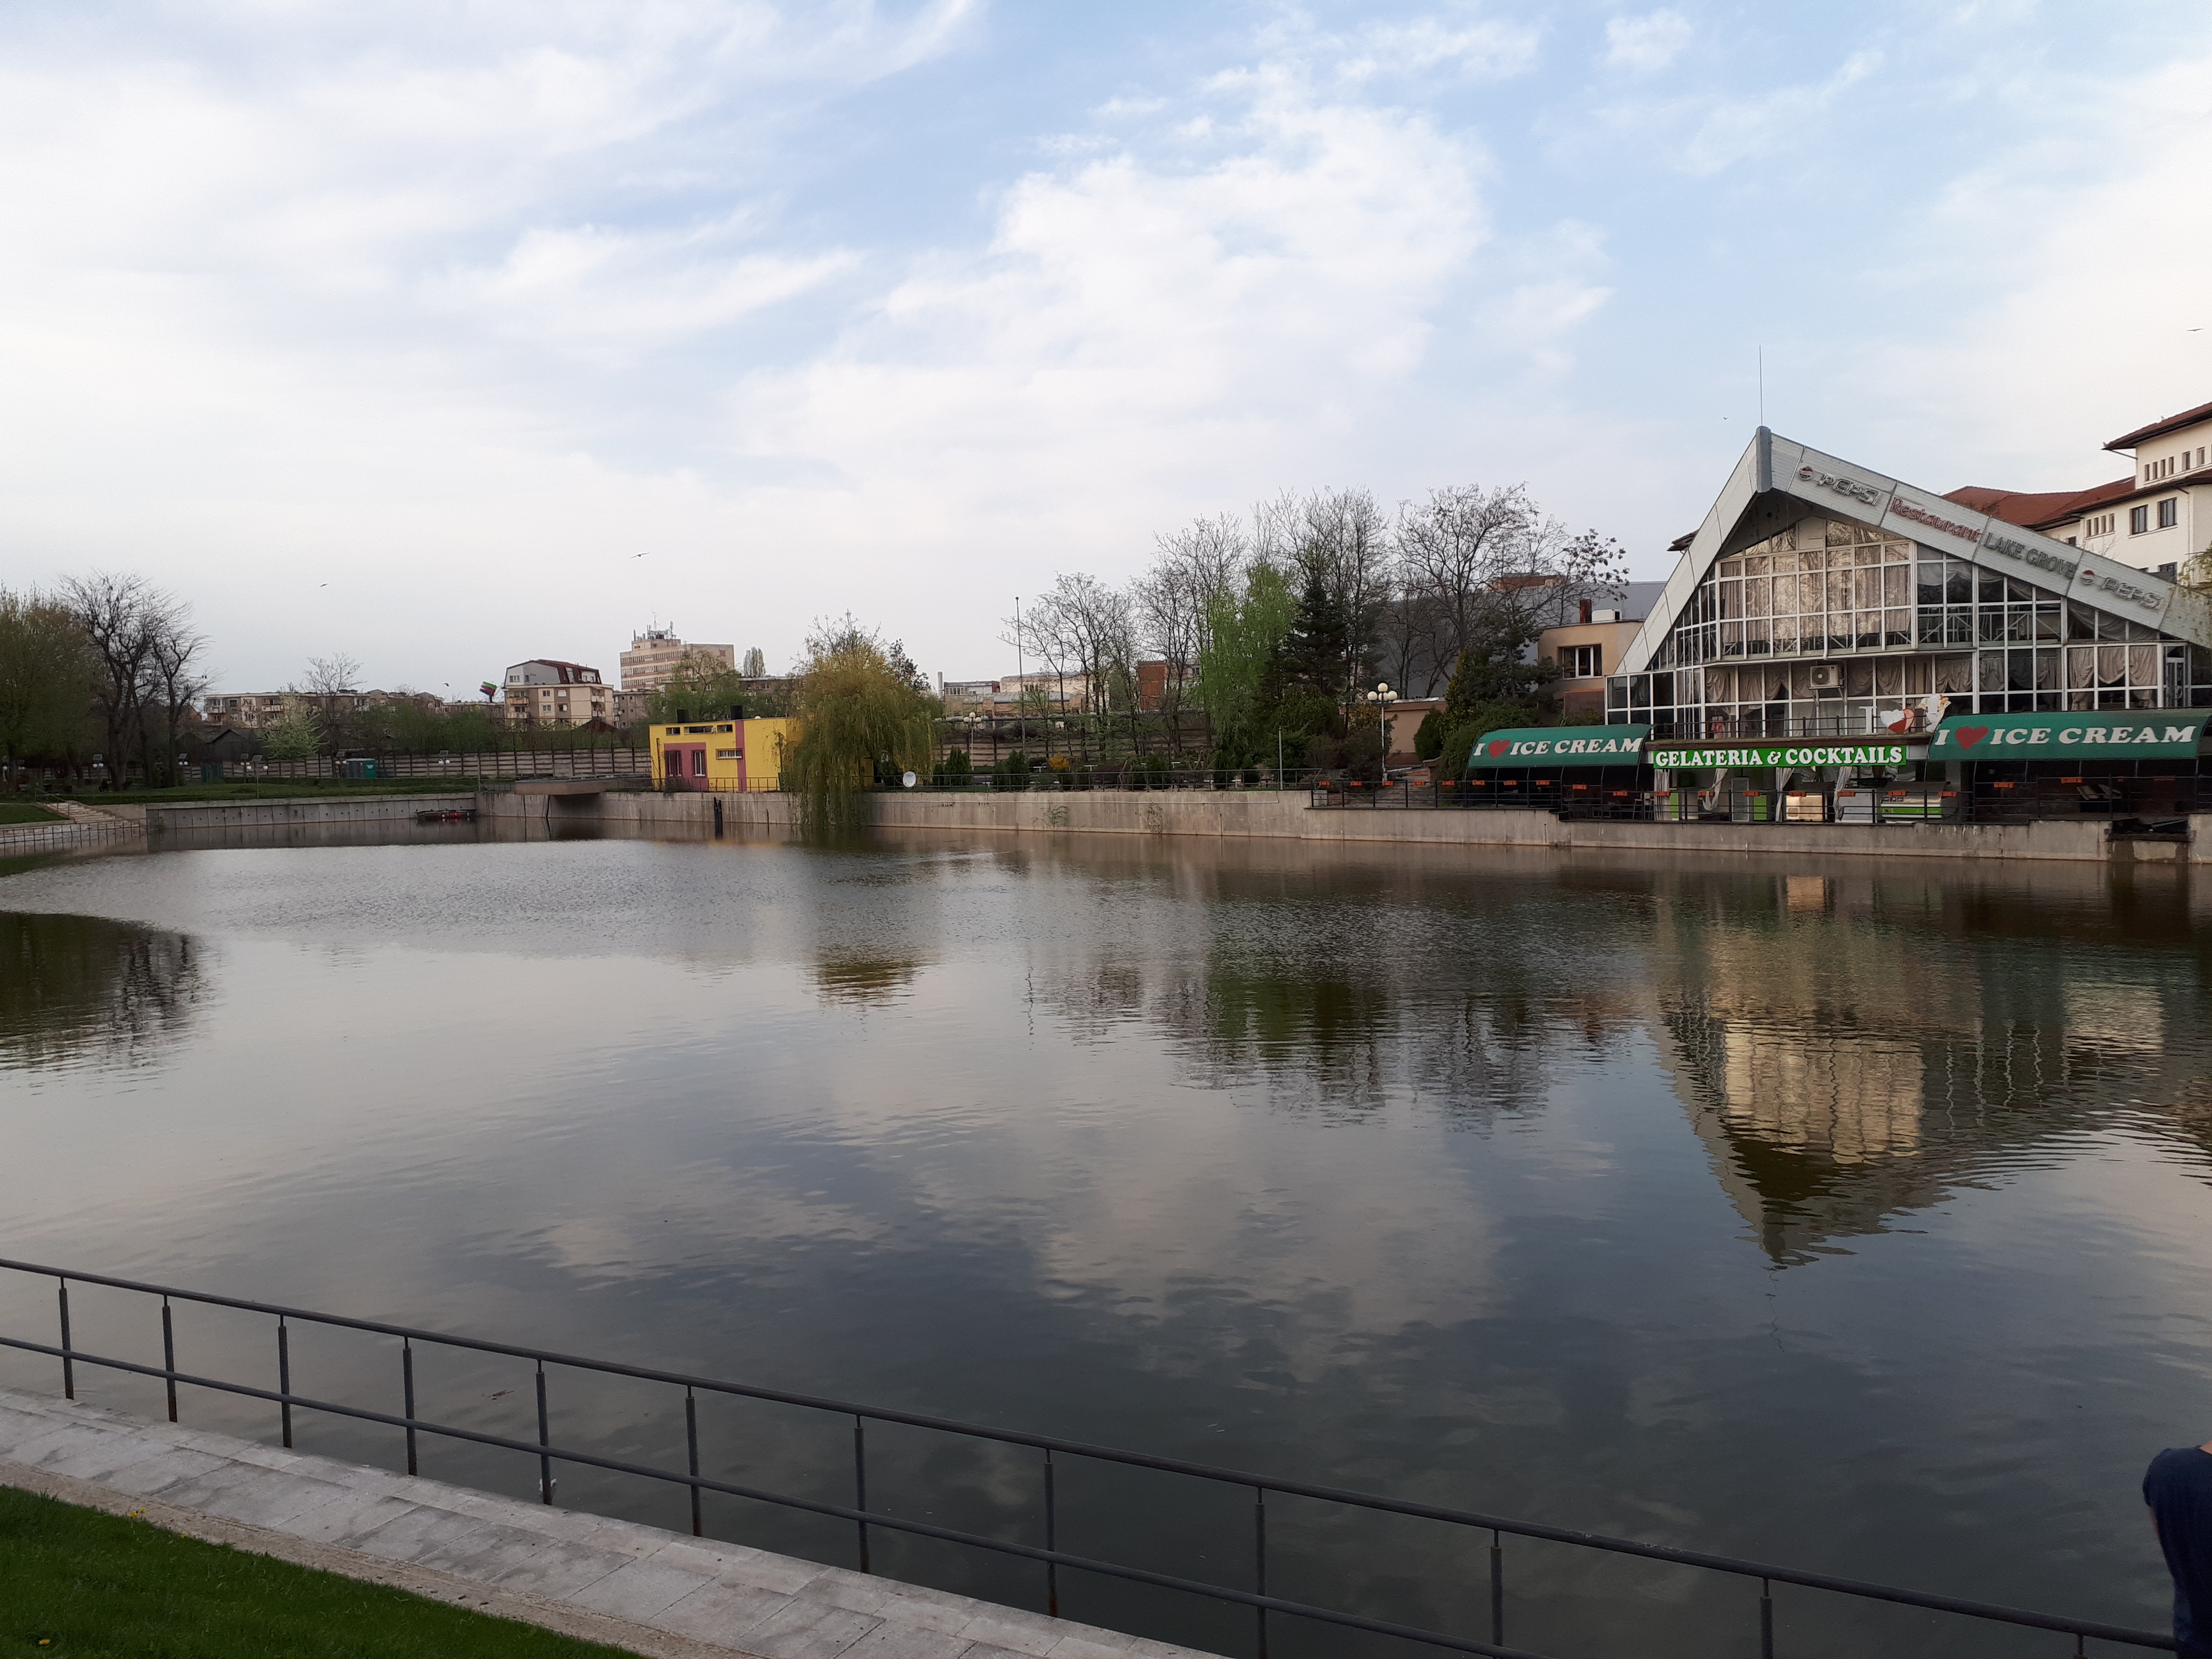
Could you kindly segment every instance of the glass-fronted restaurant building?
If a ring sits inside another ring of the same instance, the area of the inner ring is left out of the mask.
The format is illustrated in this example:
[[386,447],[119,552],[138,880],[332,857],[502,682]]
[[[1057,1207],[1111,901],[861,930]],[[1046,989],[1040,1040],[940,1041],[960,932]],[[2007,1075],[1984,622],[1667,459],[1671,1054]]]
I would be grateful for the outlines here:
[[[2178,577],[2212,533],[2211,469],[2197,447],[2195,465],[2062,497],[2017,497],[1974,489],[1939,495],[1759,429],[1698,532],[1686,540],[1668,586],[1607,685],[1607,721],[1650,726],[1655,738],[1711,739],[1852,735],[1932,728],[1944,715],[2089,712],[2212,707],[2212,604]],[[1978,496],[2030,518],[2045,504],[2094,498],[2042,531],[1961,502]],[[2181,439],[2212,432],[2212,406],[2179,431]],[[2165,552],[2155,567],[2130,561]]]
[[[2203,803],[2212,675],[2212,404],[2128,434],[2106,447],[2134,454],[2134,475],[2085,490],[2031,495],[1992,489],[1929,491],[1759,429],[1698,532],[1674,544],[1681,557],[1607,687],[1606,744],[1572,738],[1573,727],[1492,732],[1469,757],[1468,804],[1544,805],[1565,813],[1607,810],[1685,817],[1945,817],[2013,811],[2170,813]],[[1633,740],[1641,765],[1632,774],[1615,750]]]

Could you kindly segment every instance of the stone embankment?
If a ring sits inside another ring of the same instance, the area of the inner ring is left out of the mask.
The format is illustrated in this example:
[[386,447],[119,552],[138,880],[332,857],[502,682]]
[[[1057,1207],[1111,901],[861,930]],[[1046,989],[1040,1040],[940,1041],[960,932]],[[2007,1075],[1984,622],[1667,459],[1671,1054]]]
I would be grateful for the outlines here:
[[[1917,823],[1905,825],[1563,822],[1547,811],[1312,807],[1304,792],[1238,791],[950,793],[915,792],[876,797],[876,823],[884,830],[933,830],[969,834],[1092,834],[1287,839],[1329,842],[1710,854],[2056,860],[2072,861],[2212,861],[2212,814],[2194,817],[2187,840],[2115,838],[2100,819],[2009,824]],[[601,827],[617,833],[715,834],[715,802],[721,802],[721,834],[785,833],[792,828],[791,799],[781,795],[660,794],[640,792],[538,800],[495,795],[485,798],[486,816],[494,820]]]
[[318,798],[145,805],[125,810],[135,811],[151,833],[260,829],[295,825],[347,825],[416,821],[416,814],[428,811],[467,811],[477,807],[479,799],[472,791],[447,793],[347,794]]
[[1207,1659],[1193,1650],[810,1561],[514,1499],[37,1395],[0,1389],[0,1483],[145,1520],[155,1526],[665,1659]]

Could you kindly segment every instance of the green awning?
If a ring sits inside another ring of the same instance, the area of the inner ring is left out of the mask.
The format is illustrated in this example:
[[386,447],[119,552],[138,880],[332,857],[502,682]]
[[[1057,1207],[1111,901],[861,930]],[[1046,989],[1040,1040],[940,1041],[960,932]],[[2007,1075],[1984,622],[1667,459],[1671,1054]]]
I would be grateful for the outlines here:
[[1928,754],[1929,761],[2022,760],[2091,757],[2187,758],[2196,757],[2209,710],[2179,709],[2154,711],[2117,711],[1957,715],[1946,719],[1934,734]]
[[1468,761],[1469,769],[1540,766],[1640,765],[1642,744],[1651,730],[1648,723],[1560,727],[1501,729],[1486,733],[1474,744]]

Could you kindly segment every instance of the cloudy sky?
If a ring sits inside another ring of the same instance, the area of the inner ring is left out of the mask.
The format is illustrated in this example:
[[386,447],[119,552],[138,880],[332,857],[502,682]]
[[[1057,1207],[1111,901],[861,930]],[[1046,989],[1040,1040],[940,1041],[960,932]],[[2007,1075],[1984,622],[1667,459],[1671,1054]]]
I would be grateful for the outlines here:
[[346,8],[281,0],[127,4],[0,7],[0,582],[94,568],[140,570],[192,599],[228,688],[282,685],[313,654],[349,652],[375,684],[467,689],[519,658],[550,653],[604,665],[649,620],[788,661],[814,618],[854,611],[955,678],[1010,669],[1000,619],[1062,568],[1131,574],[1164,529],[1286,489],[1364,483],[1393,503],[1443,483],[1527,481],[1559,517],[1620,538],[1639,576],[1664,574],[1666,541],[1696,523],[1757,419],[1762,345],[1766,416],[1778,430],[1932,486],[2084,484],[2124,471],[2099,445],[2141,420],[2212,398],[2212,13],[2200,3],[1753,5],[1073,3],[501,0]]

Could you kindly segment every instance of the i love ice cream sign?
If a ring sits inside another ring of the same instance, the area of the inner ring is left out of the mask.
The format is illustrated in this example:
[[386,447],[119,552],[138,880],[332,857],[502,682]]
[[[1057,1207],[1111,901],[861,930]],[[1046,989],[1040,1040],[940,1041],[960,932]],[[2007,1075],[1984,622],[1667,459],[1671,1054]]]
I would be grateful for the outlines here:
[[1486,733],[1474,745],[1469,759],[1469,768],[1639,764],[1642,746],[1650,730],[1649,724],[1503,729]]
[[1960,715],[1944,720],[1931,739],[1928,757],[1931,761],[2052,759],[2073,757],[2169,758],[2193,757],[2197,753],[2207,711],[2193,710],[2075,712],[2062,714]]

